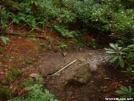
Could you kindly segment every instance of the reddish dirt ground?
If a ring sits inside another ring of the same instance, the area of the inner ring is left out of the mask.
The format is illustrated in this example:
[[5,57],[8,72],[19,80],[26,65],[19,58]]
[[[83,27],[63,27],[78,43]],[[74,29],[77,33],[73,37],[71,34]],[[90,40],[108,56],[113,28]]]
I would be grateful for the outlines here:
[[[40,72],[40,70],[36,70],[38,69],[32,66],[36,66],[33,64],[39,65],[35,63],[39,61],[46,55],[42,55],[43,52],[47,52],[46,53],[51,55],[51,56],[56,52],[58,51],[57,46],[54,44],[55,40],[64,41],[65,41],[65,39],[57,36],[55,32],[50,32],[47,28],[43,28],[41,32],[38,32],[38,35],[42,38],[36,38],[36,40],[31,39],[27,37],[15,35],[8,35],[6,36],[10,38],[10,41],[6,45],[1,42],[0,43],[0,47],[1,45],[4,49],[0,55],[0,88],[6,88],[10,90],[13,94],[14,96],[19,95],[19,96],[23,95],[24,91],[25,90],[19,89],[18,85],[20,84],[28,78],[30,74],[36,72]],[[107,70],[104,75],[111,79],[109,80],[104,80],[103,76],[100,74],[101,70],[97,72],[94,73],[94,75],[88,83],[84,85],[79,85],[71,83],[63,87],[54,83],[57,82],[52,80],[57,80],[56,77],[47,76],[43,77],[45,78],[44,84],[47,89],[59,99],[63,100],[64,101],[105,101],[106,96],[107,97],[120,97],[114,92],[118,89],[123,85],[123,86],[127,86],[131,85],[134,91],[134,82],[127,77],[123,74],[118,70],[120,69],[116,70],[107,66],[106,65],[105,70]],[[11,82],[7,85],[4,84],[9,72],[9,70],[7,70],[11,67],[16,67],[19,72],[19,76],[16,81]],[[4,96],[0,95],[0,99],[1,101],[5,101],[6,98]],[[47,46],[40,48],[39,43],[43,43]],[[31,65],[29,65],[25,60],[27,59],[31,61]],[[52,41],[53,42],[52,47],[48,48],[49,47],[45,47],[51,45],[50,40]],[[72,50],[70,47],[66,51]],[[107,88],[102,88],[105,86]],[[53,62],[51,61],[46,61],[49,62]],[[15,32],[14,30],[11,32]],[[59,54],[62,52],[58,52]],[[48,36],[50,39],[49,41]],[[54,87],[57,86],[57,88]],[[53,51],[55,52],[50,52]]]

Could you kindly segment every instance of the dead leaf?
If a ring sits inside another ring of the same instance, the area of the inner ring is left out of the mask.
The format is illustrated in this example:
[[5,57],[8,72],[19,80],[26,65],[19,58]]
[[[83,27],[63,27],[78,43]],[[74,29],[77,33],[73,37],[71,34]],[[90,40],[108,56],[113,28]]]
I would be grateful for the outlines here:
[[35,73],[30,74],[29,76],[34,78],[39,77],[39,74]]

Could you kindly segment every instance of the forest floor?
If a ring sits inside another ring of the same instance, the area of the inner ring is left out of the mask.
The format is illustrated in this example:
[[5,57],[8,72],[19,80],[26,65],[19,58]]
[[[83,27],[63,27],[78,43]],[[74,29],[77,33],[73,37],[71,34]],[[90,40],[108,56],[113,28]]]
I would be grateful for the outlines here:
[[[25,80],[29,78],[31,74],[41,74],[44,78],[44,86],[48,89],[50,93],[54,94],[58,99],[65,101],[105,101],[105,98],[116,98],[120,97],[119,95],[114,92],[119,89],[120,89],[121,86],[132,86],[133,89],[134,87],[134,82],[122,73],[120,69],[116,69],[110,65],[105,64],[97,69],[93,74],[88,83],[84,85],[79,85],[71,83],[67,84],[63,86],[60,81],[60,79],[64,74],[64,72],[61,72],[59,76],[55,76],[47,75],[60,67],[61,68],[73,61],[75,59],[81,59],[85,58],[88,54],[92,54],[92,56],[96,56],[96,58],[96,59],[100,59],[97,56],[101,56],[105,55],[105,52],[102,47],[98,49],[94,50],[88,47],[85,47],[77,48],[73,46],[69,46],[67,49],[65,44],[59,44],[70,40],[57,36],[56,32],[52,31],[52,32],[47,29],[49,28],[44,28],[39,32],[34,33],[34,35],[38,35],[33,37],[28,36],[29,32],[30,31],[17,29],[12,26],[9,33],[13,33],[12,34],[8,34],[5,36],[10,38],[9,42],[6,44],[0,42],[0,46],[2,46],[4,50],[0,53],[0,88],[6,88],[10,90],[13,94],[15,96],[22,96],[24,92],[23,90],[19,88],[19,84],[20,86]],[[16,68],[18,72],[18,76],[14,79],[9,77],[10,72],[11,73],[10,69],[11,67]],[[0,97],[1,101],[5,101],[6,98],[2,95]],[[28,33],[24,35],[13,34],[16,33]],[[74,67],[72,66],[73,67],[68,67],[68,69]],[[57,42],[58,39],[58,44]],[[101,40],[104,41],[106,40]]]

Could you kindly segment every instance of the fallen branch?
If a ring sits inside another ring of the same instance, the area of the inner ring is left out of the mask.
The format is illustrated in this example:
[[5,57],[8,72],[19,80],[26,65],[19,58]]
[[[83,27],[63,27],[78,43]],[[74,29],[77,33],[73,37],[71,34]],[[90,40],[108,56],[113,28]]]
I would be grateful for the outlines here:
[[75,60],[74,60],[67,65],[62,68],[58,71],[53,74],[54,75],[60,72],[75,62],[77,61]]
[[35,38],[46,39],[46,37],[42,36],[36,35],[33,33],[28,33],[30,34],[16,32],[15,34],[15,32],[11,33],[7,32],[0,32],[0,35],[11,35],[23,37],[34,37]]

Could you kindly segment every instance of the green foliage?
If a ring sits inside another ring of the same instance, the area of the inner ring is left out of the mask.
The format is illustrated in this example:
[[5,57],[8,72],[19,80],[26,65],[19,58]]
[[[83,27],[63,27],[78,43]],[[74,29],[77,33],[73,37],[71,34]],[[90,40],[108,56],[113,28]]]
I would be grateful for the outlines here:
[[111,44],[113,43],[110,44],[111,48],[105,48],[105,49],[107,53],[112,55],[111,58],[111,62],[115,62],[117,59],[119,63],[122,68],[125,66],[126,63],[127,67],[129,67],[133,66],[134,56],[134,45],[129,45],[125,48],[121,47],[120,48],[118,44]]
[[0,53],[3,53],[1,52],[5,49],[4,48],[0,46]]
[[76,21],[79,20],[83,22],[84,23],[88,23],[90,20],[92,7],[93,7],[95,3],[94,0],[86,0],[82,1],[76,0],[63,0],[63,3],[65,7],[69,10],[74,11],[72,12],[76,14],[75,20],[76,18]]
[[27,87],[31,86],[35,84],[40,84],[43,80],[43,78],[41,77],[36,77],[35,80],[33,78],[29,78],[19,86],[22,87]]
[[45,47],[45,43],[38,43],[38,44],[40,48]]
[[69,32],[69,30],[64,26],[55,25],[54,27],[57,32],[58,32],[60,36],[67,38],[73,38],[73,36],[71,32]]
[[0,88],[0,94],[7,98],[10,97],[11,97],[11,93],[10,90],[4,88]]
[[[19,4],[19,9],[12,9],[15,7],[11,7],[7,9],[7,6],[0,5],[0,13],[1,15],[0,20],[1,20],[0,24],[0,28],[3,28],[8,25],[8,21],[12,21],[17,24],[22,23],[23,23],[27,24],[30,28],[34,29],[38,29],[39,26],[50,25],[52,25],[57,32],[58,32],[60,36],[68,38],[72,38],[75,42],[73,43],[77,43],[79,42],[78,46],[82,46],[81,42],[77,41],[79,40],[78,37],[75,41],[76,36],[71,32],[70,33],[69,28],[67,28],[63,25],[68,25],[73,23],[77,23],[84,27],[85,28],[93,28],[98,30],[102,32],[107,32],[111,33],[111,36],[119,40],[118,42],[124,46],[126,46],[130,44],[132,44],[132,40],[134,37],[134,10],[131,5],[130,7],[131,2],[133,4],[132,0],[131,0],[126,3],[125,1],[121,0],[22,0],[24,1],[18,0],[14,0],[15,4]],[[96,48],[97,46],[96,41],[92,40],[92,41],[88,43],[91,47]],[[81,37],[81,32],[80,35],[78,35],[80,39]]]
[[0,36],[1,39],[4,44],[7,44],[7,41],[9,41],[9,38],[8,37]]
[[50,94],[48,90],[44,89],[42,84],[38,84],[40,83],[37,81],[42,81],[42,78],[37,79],[36,77],[37,82],[32,82],[35,81],[31,79],[33,78],[28,79],[31,81],[26,81],[25,84],[26,87],[25,88],[28,92],[28,94],[24,97],[19,98],[19,97],[14,98],[10,100],[7,101],[59,101],[53,97],[55,96],[51,94]]
[[0,29],[2,29],[6,28],[7,24],[7,20],[9,16],[9,14],[3,6],[2,8],[0,4]]
[[85,33],[85,29],[83,32],[83,30],[81,31],[74,31],[73,34],[72,43],[76,45],[76,47],[82,47],[84,44],[84,37],[83,33]]
[[24,59],[25,64],[30,65],[33,63],[31,60],[26,58],[27,59]]
[[30,87],[26,87],[25,89],[29,91],[28,95],[27,96],[22,98],[18,98],[18,97],[11,100],[6,100],[9,101],[59,101],[56,99],[54,99],[54,95],[50,94],[46,89],[43,89],[43,85],[38,84],[34,84],[34,85]]
[[46,37],[47,42],[48,40],[48,45],[45,45],[46,48],[50,50],[52,49],[53,41],[51,37],[47,36]]
[[[74,22],[75,20],[75,15],[76,17],[75,13],[71,12],[73,11],[67,10],[67,9],[63,7],[59,7],[57,3],[54,2],[56,1],[51,0],[47,1],[49,0],[42,0],[44,1],[40,0],[38,1],[39,5],[40,3],[39,8],[41,12],[39,16],[38,17],[39,20],[41,18],[43,22],[47,22],[48,20],[55,19],[55,22],[63,23]],[[57,1],[61,2],[59,0]]]
[[117,44],[110,44],[111,48],[105,48],[106,52],[107,53],[112,55],[110,56],[111,62],[117,62],[120,66],[120,67],[124,68],[124,66],[126,70],[122,71],[122,72],[126,73],[126,75],[130,76],[132,80],[133,78],[134,80],[134,62],[133,64],[134,58],[134,45],[132,44],[133,45],[128,45],[128,46],[124,48],[125,47],[121,47]]
[[111,58],[111,62],[113,62],[118,61],[121,67],[122,67],[123,69],[124,65],[125,62],[123,57],[125,53],[123,48],[121,46],[120,48],[118,44],[114,44],[110,43],[110,47],[112,48],[105,48],[106,52],[106,53],[111,54],[113,55],[109,58]]
[[8,69],[9,71],[8,77],[10,79],[8,80],[15,81],[19,75],[19,73],[17,69],[13,67],[11,67]]
[[36,53],[38,53],[40,49],[42,49],[44,47],[48,48],[46,47],[48,46],[44,43],[38,43],[38,46],[35,50]]
[[38,1],[36,0],[30,0],[30,3],[36,5],[37,6],[38,5]]
[[134,92],[132,91],[132,87],[130,86],[128,86],[128,88],[125,86],[121,86],[120,90],[117,90],[116,93],[121,95],[121,97],[125,98],[129,98],[134,97]]
[[67,49],[68,46],[67,42],[63,42],[57,41],[59,51],[61,51],[63,49]]
[[93,37],[90,42],[87,43],[87,45],[93,47],[91,48],[96,49],[98,45],[95,39]]
[[[29,5],[27,6],[21,10],[20,11],[17,15],[12,13],[12,15],[10,16],[14,23],[19,24],[21,22],[23,22],[29,25],[31,28],[36,29],[38,28],[37,25],[36,19],[33,14],[31,10],[31,8],[29,8]],[[22,6],[23,8],[23,5]]]
[[105,86],[100,86],[101,91],[105,91],[103,92],[107,91],[107,88],[109,87]]
[[134,80],[134,66],[132,64],[132,66],[123,71],[120,71],[126,74],[126,76],[128,76],[132,79],[130,80]]
[[6,85],[12,82],[13,82],[18,78],[19,74],[18,70],[14,67],[10,67],[8,70],[8,75],[6,79],[5,80],[4,84]]
[[10,7],[14,9],[19,9],[19,4],[18,3],[13,1],[14,0],[2,0],[1,4],[6,7]]
[[[10,14],[10,20],[11,19],[15,23],[20,24],[18,23],[23,22],[30,26],[30,28],[37,29],[39,25],[44,25],[49,23],[56,25],[54,27],[63,37],[73,37],[67,29],[62,26],[59,24],[64,24],[81,22],[80,24],[85,25],[83,26],[94,28],[100,31],[107,31],[111,32],[113,37],[119,38],[121,40],[122,44],[129,44],[134,36],[133,37],[134,29],[133,31],[134,19],[133,21],[134,15],[134,11],[131,7],[128,9],[126,9],[127,3],[125,5],[124,1],[120,0],[93,0],[82,0],[84,1],[76,0],[55,0],[57,1],[49,0],[28,0],[18,1],[18,0],[15,2],[19,2],[19,8],[17,12],[13,10],[9,10],[12,8],[9,8],[6,12],[6,10],[3,6],[0,10],[1,10],[1,21],[2,27],[6,25],[5,21],[9,16],[5,16]],[[54,24],[58,23],[59,25]],[[131,2],[130,0],[129,3]]]

